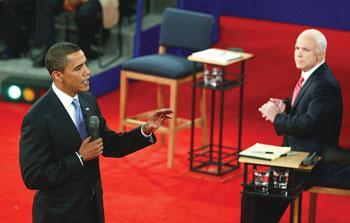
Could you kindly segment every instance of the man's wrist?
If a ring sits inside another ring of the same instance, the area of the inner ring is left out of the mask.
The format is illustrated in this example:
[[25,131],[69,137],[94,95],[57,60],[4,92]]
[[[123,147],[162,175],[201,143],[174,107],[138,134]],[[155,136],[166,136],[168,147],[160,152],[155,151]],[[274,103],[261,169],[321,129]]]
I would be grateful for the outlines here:
[[153,132],[151,127],[146,123],[147,124],[142,125],[141,127],[141,131],[142,135],[146,137],[146,138],[151,136]]

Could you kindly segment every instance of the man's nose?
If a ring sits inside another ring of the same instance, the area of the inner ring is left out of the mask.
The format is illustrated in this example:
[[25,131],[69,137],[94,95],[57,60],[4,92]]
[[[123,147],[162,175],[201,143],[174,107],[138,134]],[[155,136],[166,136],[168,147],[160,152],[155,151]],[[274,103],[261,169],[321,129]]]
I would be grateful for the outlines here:
[[87,65],[85,65],[84,75],[87,76],[85,75],[90,75],[90,71],[91,72]]
[[297,53],[297,57],[302,57],[302,52],[299,50],[298,49],[296,55]]

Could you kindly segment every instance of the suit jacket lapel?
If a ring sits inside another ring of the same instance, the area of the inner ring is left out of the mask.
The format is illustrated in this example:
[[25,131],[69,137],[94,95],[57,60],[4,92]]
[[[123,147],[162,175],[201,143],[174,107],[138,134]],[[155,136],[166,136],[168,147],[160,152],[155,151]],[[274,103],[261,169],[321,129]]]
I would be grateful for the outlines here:
[[85,121],[86,121],[89,116],[91,116],[91,108],[90,103],[85,100],[84,99],[84,98],[80,96],[79,99],[79,101],[81,108]]
[[75,144],[78,149],[81,145],[81,141],[79,133],[71,118],[61,102],[51,88],[48,93],[50,106],[53,112],[53,116],[59,124],[64,132],[66,133],[67,137],[71,140],[73,144]]
[[92,108],[91,103],[90,103],[83,97],[79,95],[79,100],[81,108],[84,118],[84,120],[87,132],[88,132],[88,135],[90,135],[90,131],[88,125],[88,118],[93,115],[94,115],[93,112],[94,109]]
[[308,89],[313,81],[316,79],[319,74],[324,68],[327,65],[323,64],[313,72],[311,76],[309,77],[300,90],[300,91],[296,99],[293,108],[292,106],[292,111],[294,111],[297,106],[297,105],[302,98],[305,93]]

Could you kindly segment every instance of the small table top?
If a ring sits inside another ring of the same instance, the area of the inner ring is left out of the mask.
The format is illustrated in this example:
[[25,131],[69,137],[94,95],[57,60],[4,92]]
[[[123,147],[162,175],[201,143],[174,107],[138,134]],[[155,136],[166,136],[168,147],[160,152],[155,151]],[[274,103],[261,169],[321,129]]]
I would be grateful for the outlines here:
[[272,166],[278,167],[291,168],[302,171],[311,171],[314,166],[314,165],[305,166],[301,164],[302,162],[309,154],[310,153],[306,152],[293,151],[292,155],[284,156],[278,158],[272,161],[270,161],[259,159],[254,158],[242,157],[239,158],[239,162],[251,164],[263,165]]
[[211,48],[206,50],[205,50],[194,53],[189,56],[188,55],[188,60],[201,63],[225,66],[242,61],[244,61],[252,58],[255,56],[252,54],[243,52],[233,51],[222,49],[215,48]]

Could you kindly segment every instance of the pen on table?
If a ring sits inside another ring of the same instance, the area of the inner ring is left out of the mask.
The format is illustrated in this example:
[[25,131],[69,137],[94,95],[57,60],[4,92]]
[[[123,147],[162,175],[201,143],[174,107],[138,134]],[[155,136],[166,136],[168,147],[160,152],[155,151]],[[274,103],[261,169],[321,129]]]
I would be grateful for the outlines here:
[[265,154],[274,154],[274,152],[270,151],[252,151],[252,153],[256,153]]

